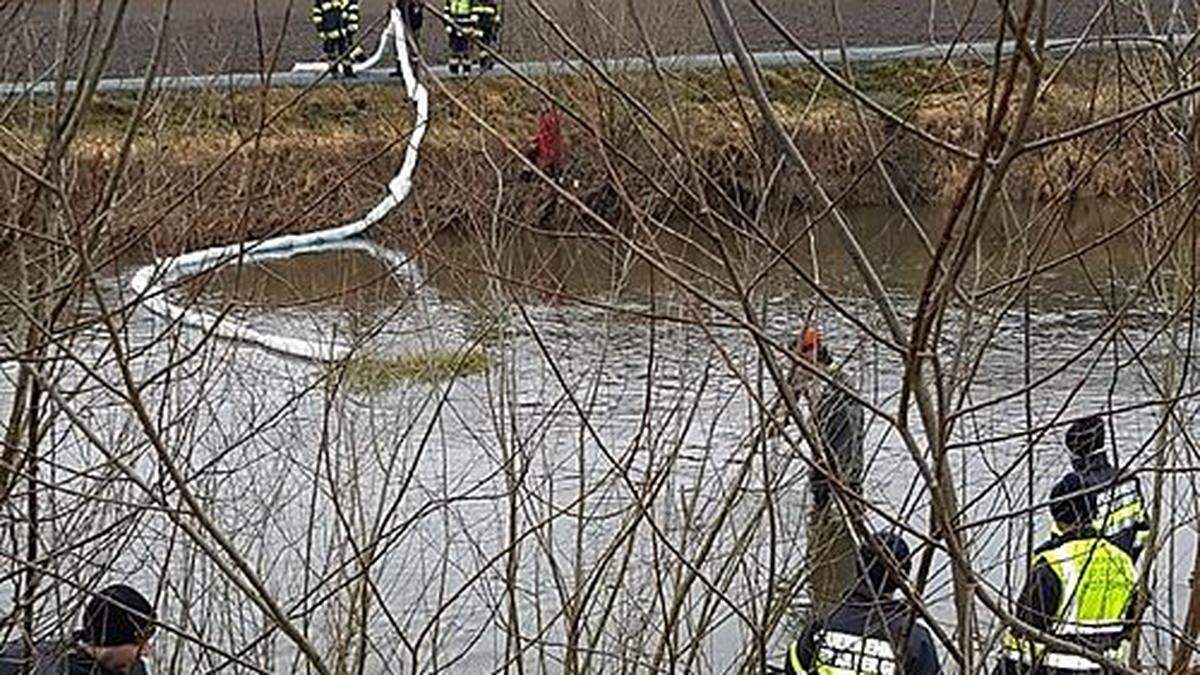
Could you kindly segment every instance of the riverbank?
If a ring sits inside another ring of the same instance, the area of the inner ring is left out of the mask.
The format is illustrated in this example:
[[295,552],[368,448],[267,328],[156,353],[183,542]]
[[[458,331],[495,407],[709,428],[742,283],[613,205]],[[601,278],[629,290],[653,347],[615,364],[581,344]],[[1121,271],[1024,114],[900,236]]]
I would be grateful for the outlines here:
[[[526,170],[516,153],[528,146],[540,109],[562,105],[568,146],[563,182],[582,204],[620,227],[676,221],[699,208],[695,186],[703,185],[703,199],[737,224],[736,212],[791,218],[816,204],[800,177],[778,170],[779,158],[737,78],[715,73],[613,76],[624,97],[596,78],[554,78],[538,81],[555,103],[514,78],[430,83],[433,114],[412,203],[384,222],[383,235],[403,237],[448,228],[469,230],[519,226],[555,230],[592,229],[596,223],[544,183],[522,177]],[[162,254],[279,233],[315,230],[355,218],[379,198],[401,158],[412,115],[400,89],[388,87],[332,88],[310,91],[163,93],[145,120],[134,142],[109,230],[112,243],[145,242]],[[873,164],[877,156],[906,200],[936,204],[952,200],[971,169],[970,161],[898,129],[807,68],[763,73],[776,109],[826,189],[846,207],[889,204],[891,193]],[[1016,162],[1005,186],[1014,200],[1037,200],[1060,194],[1074,179],[1076,196],[1136,200],[1150,182],[1176,183],[1186,146],[1170,136],[1168,109],[1025,155]],[[853,76],[860,90],[915,127],[950,144],[971,150],[980,147],[988,112],[990,71],[986,67],[903,61],[857,68]],[[1066,67],[1036,105],[1027,139],[1051,136],[1144,103],[1155,87],[1126,81],[1125,69],[1113,60],[1087,59]],[[109,178],[136,102],[132,97],[101,96],[72,150],[73,198],[83,213]],[[36,149],[26,139],[41,138],[48,102],[14,110],[9,126],[16,133],[0,140],[4,150],[30,167],[37,164]]]

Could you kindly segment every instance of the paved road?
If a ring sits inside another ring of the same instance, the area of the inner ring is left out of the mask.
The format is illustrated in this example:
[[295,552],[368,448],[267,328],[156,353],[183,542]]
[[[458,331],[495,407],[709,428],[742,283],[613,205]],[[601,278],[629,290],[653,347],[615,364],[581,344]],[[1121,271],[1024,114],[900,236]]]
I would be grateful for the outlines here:
[[[832,66],[846,60],[857,63],[910,59],[940,59],[950,55],[958,58],[976,56],[989,59],[995,47],[995,42],[926,44],[868,47],[851,47],[844,50],[831,48],[812,50],[806,54],[788,50],[754,52],[753,57],[759,66],[765,68],[781,68],[810,65],[812,57]],[[402,82],[388,67],[375,67],[361,72],[355,80],[336,79],[323,74],[325,66],[320,62],[308,62],[305,68],[294,71],[271,73],[271,83],[276,86],[306,86],[319,80],[320,85],[336,83],[352,86],[384,83],[398,85]],[[159,89],[184,90],[211,89],[247,89],[261,87],[264,80],[261,74],[244,72],[209,75],[167,75],[155,80]],[[588,64],[578,60],[515,62],[481,74],[477,72],[467,77],[490,77],[511,75],[510,70],[530,77],[587,72]],[[734,62],[730,55],[707,54],[681,54],[659,58],[659,64],[669,69],[705,70],[733,66]],[[8,83],[0,82],[0,97],[53,95],[55,86],[50,80]],[[100,92],[133,94],[143,90],[144,81],[142,77],[104,78],[97,84]],[[650,69],[651,61],[643,57],[617,57],[598,61],[606,71],[636,72]],[[1061,38],[1047,41],[1047,49],[1063,51],[1079,47],[1076,39]],[[1155,43],[1154,39],[1121,38],[1127,46],[1146,46]],[[1099,39],[1083,45],[1083,49],[1107,48],[1114,44],[1108,39]],[[444,78],[451,77],[443,64],[429,68],[432,75]],[[1011,53],[1015,47],[1011,40],[1002,45],[1004,53]],[[74,91],[77,83],[67,81],[67,92]],[[1191,35],[1180,35],[1175,40],[1186,42]]]
[[[502,46],[512,59],[526,61],[553,60],[571,56],[535,8],[541,8],[590,53],[600,56],[620,56],[643,52],[629,7],[636,6],[641,22],[659,54],[714,52],[714,43],[701,10],[706,0],[507,0]],[[308,21],[309,0],[175,0],[168,28],[166,72],[173,74],[201,74],[287,70],[294,62],[312,60],[319,49]],[[808,45],[835,45],[840,32],[855,46],[892,45],[951,40],[961,25],[968,40],[985,39],[996,32],[995,1],[957,0],[761,0],[763,4]],[[16,19],[1,21],[0,81],[35,80],[53,57],[60,1],[32,0],[6,10],[0,2],[0,14],[15,13]],[[107,75],[118,77],[140,75],[152,51],[163,0],[132,0]],[[1105,15],[1100,31],[1108,33],[1142,29],[1125,4],[1102,0],[1051,0],[1051,32],[1056,36],[1077,35],[1100,6],[1118,5],[1117,16]],[[730,0],[739,23],[753,49],[769,51],[785,48],[786,44],[746,0]],[[430,15],[421,42],[429,60],[438,61],[443,57],[445,37]],[[362,0],[366,24],[383,17],[390,0]],[[1171,0],[1150,0],[1163,13]],[[278,61],[271,68],[270,55],[279,44]],[[840,24],[830,7],[837,4],[842,8]],[[967,13],[972,4],[980,5],[973,15]],[[93,3],[78,3],[86,9]]]

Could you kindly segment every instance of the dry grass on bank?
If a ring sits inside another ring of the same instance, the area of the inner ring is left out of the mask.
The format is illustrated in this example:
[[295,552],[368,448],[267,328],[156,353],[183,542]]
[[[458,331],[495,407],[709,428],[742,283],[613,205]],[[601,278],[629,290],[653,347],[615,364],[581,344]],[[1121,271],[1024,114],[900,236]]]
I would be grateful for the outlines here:
[[[121,218],[109,226],[112,242],[149,241],[163,252],[276,233],[317,229],[346,220],[378,196],[400,160],[412,115],[399,87],[329,87],[297,97],[297,91],[166,94],[156,101],[134,145],[119,204]],[[747,98],[722,72],[680,75],[663,84],[652,75],[614,75],[629,97],[616,96],[600,82],[582,78],[554,78],[541,83],[582,120],[567,120],[569,156],[566,174],[580,200],[604,217],[626,223],[641,215],[668,221],[692,205],[689,161],[708,174],[707,199],[726,208],[755,209],[777,162]],[[524,167],[515,156],[452,101],[451,95],[490,124],[507,143],[523,148],[534,131],[536,113],[550,103],[513,78],[432,85],[434,111],[412,206],[390,220],[388,230],[403,233],[424,227],[482,227],[519,223],[548,228],[587,226],[579,211],[555,200],[549,186],[519,179]],[[887,203],[887,192],[871,167],[870,137],[885,148],[881,159],[906,196],[929,203],[949,200],[970,170],[968,163],[896,129],[869,112],[861,122],[850,97],[805,68],[765,74],[774,103],[827,188],[849,206]],[[1010,195],[1026,199],[1054,193],[1085,170],[1080,196],[1127,197],[1150,172],[1172,173],[1183,160],[1175,144],[1165,143],[1163,119],[1152,115],[1121,131],[1110,129],[1023,158],[1009,179]],[[985,67],[898,62],[859,69],[853,77],[876,100],[932,134],[971,149],[981,144],[989,74]],[[1033,123],[1034,137],[1059,132],[1145,101],[1137,87],[1120,86],[1115,64],[1083,60],[1069,69],[1042,98]],[[72,154],[74,197],[85,212],[113,168],[135,101],[127,97],[100,97]],[[33,165],[46,107],[16,108],[0,141],[10,154]],[[772,196],[774,206],[793,210],[807,201],[798,180],[784,180]],[[500,214],[493,210],[498,190],[504,190]],[[649,109],[652,124],[629,101]],[[257,131],[264,116],[271,121],[260,136]],[[639,207],[630,213],[620,194]],[[0,182],[17,180],[11,171]]]

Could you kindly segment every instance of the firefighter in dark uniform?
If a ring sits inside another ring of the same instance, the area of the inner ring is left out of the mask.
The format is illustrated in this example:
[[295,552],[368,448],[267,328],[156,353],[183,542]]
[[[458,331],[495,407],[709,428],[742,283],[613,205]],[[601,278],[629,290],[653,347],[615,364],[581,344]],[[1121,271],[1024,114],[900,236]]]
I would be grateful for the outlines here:
[[476,33],[476,16],[473,11],[473,0],[446,0],[444,8],[448,23],[447,27],[450,51],[448,66],[450,74],[456,75],[461,72],[469,73],[471,69],[471,49]]
[[362,63],[367,59],[364,50],[358,43],[358,35],[361,20],[359,0],[343,0],[344,4],[342,11],[342,23],[344,27],[346,39],[346,48],[349,52],[350,61],[354,63]]
[[1099,534],[1123,549],[1137,562],[1149,539],[1150,525],[1139,478],[1133,474],[1124,476],[1113,466],[1104,450],[1105,442],[1105,426],[1102,417],[1093,416],[1072,422],[1065,435],[1065,444],[1071,455],[1072,466],[1086,490],[1092,491],[1096,499],[1096,517],[1092,525]]
[[[1118,661],[1123,658],[1124,644],[1131,627],[1126,618],[1134,595],[1136,574],[1132,558],[1122,548],[1100,536],[1093,526],[1096,515],[1096,499],[1077,474],[1071,473],[1052,489],[1050,510],[1060,532],[1036,550],[1030,571],[1017,604],[1017,618],[1035,628]],[[1108,672],[1100,663],[1082,656],[1053,649],[1009,629],[1003,637],[1003,656],[996,671],[997,675],[1061,675]]]
[[860,548],[857,557],[859,577],[855,586],[831,612],[808,623],[797,640],[790,645],[784,671],[790,675],[816,674],[825,675],[892,675],[898,673],[922,675],[939,675],[941,671],[935,648],[928,629],[913,617],[913,609],[906,603],[892,598],[900,583],[897,572],[907,576],[911,568],[911,553],[902,538],[891,533],[877,533]]
[[[494,51],[498,46],[497,38],[500,25],[500,19],[499,8],[497,0],[473,0],[472,12],[475,16],[477,33],[481,45]],[[482,47],[479,51],[479,65],[481,70],[490,70],[494,65],[494,58]]]
[[[407,30],[407,36],[410,60],[415,62],[417,49],[419,45],[421,29],[423,25],[423,5],[422,0],[395,0],[396,7],[399,12]],[[402,75],[401,63],[397,62],[392,75],[397,76]]]
[[[346,0],[314,0],[312,12],[312,19],[321,40],[326,60],[333,63],[346,54],[349,45],[345,20]],[[352,65],[347,62],[342,64],[342,74],[348,77],[354,77]]]

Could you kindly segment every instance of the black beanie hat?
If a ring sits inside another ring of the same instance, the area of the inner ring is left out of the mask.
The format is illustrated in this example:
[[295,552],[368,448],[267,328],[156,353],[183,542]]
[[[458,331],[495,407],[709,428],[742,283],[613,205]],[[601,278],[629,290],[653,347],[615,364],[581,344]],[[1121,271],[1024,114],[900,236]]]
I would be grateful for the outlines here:
[[911,554],[908,546],[900,535],[885,532],[872,534],[870,541],[865,542],[860,548],[857,560],[859,576],[867,582],[874,591],[881,593],[890,593],[900,586],[898,582],[890,573],[887,560],[881,555],[880,551],[888,551],[897,565],[902,576],[907,577],[911,570]]
[[1102,449],[1105,443],[1105,426],[1103,418],[1099,416],[1092,416],[1074,421],[1067,430],[1064,441],[1066,446],[1071,453],[1081,457],[1089,455]]
[[1051,491],[1051,500],[1050,509],[1055,522],[1065,525],[1077,525],[1089,523],[1094,519],[1097,506],[1095,494],[1090,492],[1086,493],[1080,492],[1086,488],[1077,473],[1070,473],[1056,484]]
[[89,600],[83,614],[82,629],[76,637],[86,644],[99,647],[135,644],[150,637],[154,632],[155,610],[141,593],[127,585],[113,585],[102,590]]

